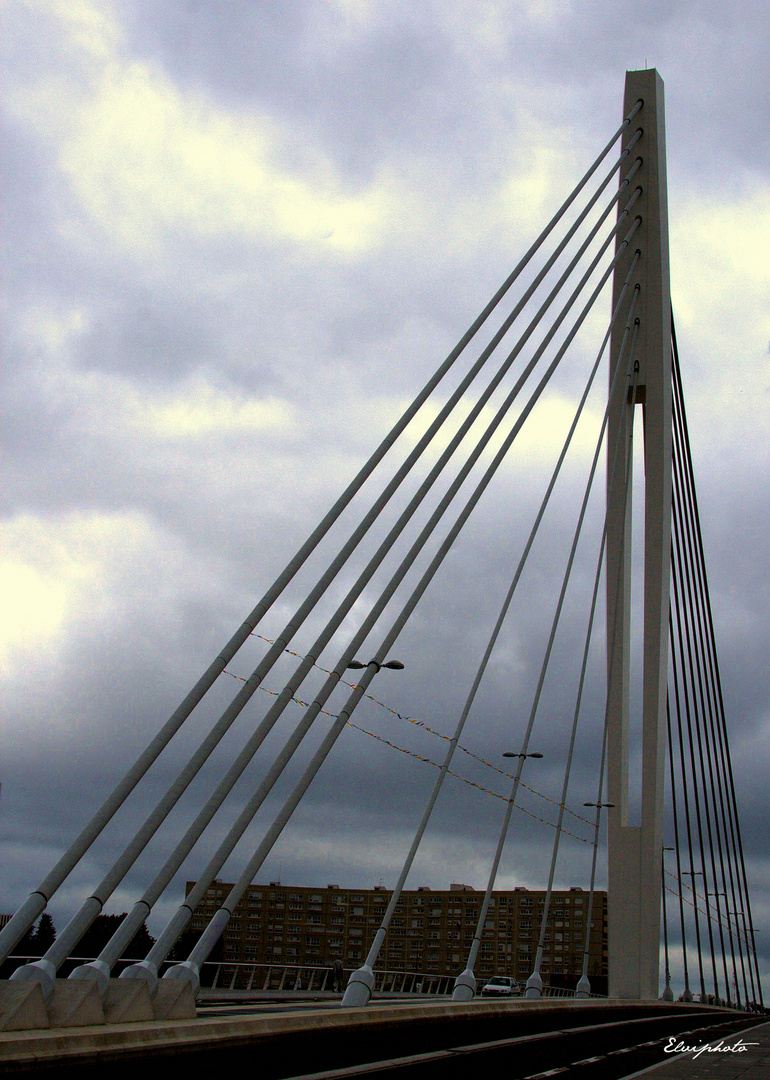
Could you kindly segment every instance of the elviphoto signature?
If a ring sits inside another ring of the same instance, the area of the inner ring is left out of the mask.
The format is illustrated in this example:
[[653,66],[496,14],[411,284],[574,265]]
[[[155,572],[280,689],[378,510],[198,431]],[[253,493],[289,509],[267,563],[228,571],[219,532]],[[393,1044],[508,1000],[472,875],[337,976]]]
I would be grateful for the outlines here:
[[758,1045],[758,1042],[745,1042],[739,1038],[734,1044],[726,1043],[723,1038],[714,1043],[708,1043],[698,1046],[692,1046],[677,1040],[677,1036],[670,1036],[667,1043],[663,1048],[666,1053],[673,1053],[692,1054],[694,1058],[698,1058],[702,1053],[738,1053],[745,1052],[748,1047]]

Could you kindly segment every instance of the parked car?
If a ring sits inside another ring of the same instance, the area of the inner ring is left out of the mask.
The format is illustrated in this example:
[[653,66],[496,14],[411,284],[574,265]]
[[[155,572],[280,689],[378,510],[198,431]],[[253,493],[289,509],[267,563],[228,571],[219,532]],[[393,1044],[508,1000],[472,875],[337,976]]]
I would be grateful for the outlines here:
[[502,976],[494,976],[481,988],[481,995],[493,996],[506,995],[510,996],[520,994],[521,990],[520,986],[514,978]]

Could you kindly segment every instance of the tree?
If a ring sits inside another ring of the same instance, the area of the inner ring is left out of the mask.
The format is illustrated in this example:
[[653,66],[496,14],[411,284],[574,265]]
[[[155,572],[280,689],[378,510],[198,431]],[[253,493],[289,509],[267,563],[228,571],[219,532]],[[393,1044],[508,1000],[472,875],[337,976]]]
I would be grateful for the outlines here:
[[[89,959],[97,958],[126,917],[126,912],[119,915],[98,915],[81,939],[76,949],[77,955]],[[155,940],[149,932],[144,922],[123,952],[123,957],[133,959],[142,959],[150,949]]]
[[23,956],[40,957],[47,951],[56,939],[56,931],[51,916],[46,912],[41,916],[39,921],[34,927],[27,931],[14,950],[15,955]]
[[47,912],[42,914],[38,923],[35,933],[35,951],[41,955],[45,954],[54,942],[56,938],[56,931],[51,916]]

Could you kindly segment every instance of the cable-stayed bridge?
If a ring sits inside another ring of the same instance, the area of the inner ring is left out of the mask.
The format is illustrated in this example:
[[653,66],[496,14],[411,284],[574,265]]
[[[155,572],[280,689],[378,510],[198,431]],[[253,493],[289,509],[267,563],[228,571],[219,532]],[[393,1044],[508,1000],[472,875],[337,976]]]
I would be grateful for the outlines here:
[[[579,973],[575,997],[589,1000],[588,945],[601,839],[607,829],[609,995],[624,1002],[670,1001],[672,966],[685,1000],[746,1011],[764,1007],[754,935],[670,294],[663,91],[656,71],[627,76],[623,121],[553,218],[356,476],[72,844],[0,933],[0,961],[12,956],[17,945],[191,716],[227,682],[242,646],[261,635],[266,650],[155,806],[41,959],[16,967],[0,996],[8,1029],[28,1006],[50,1019],[53,1002],[68,995],[104,1003],[133,995],[156,1018],[188,1007],[199,991],[201,970],[322,767],[364,702],[387,696],[374,682],[383,669],[404,667],[396,658],[431,592],[445,587],[444,572],[482,500],[494,498],[508,469],[521,468],[527,500],[526,460],[549,403],[572,396],[571,414],[560,428],[546,419],[551,472],[524,527],[516,504],[509,515],[523,533],[520,550],[449,730],[414,821],[414,831],[382,919],[346,986],[342,1006],[367,1006],[394,913],[446,785],[455,781],[468,727],[508,629],[518,617],[543,622],[543,647],[525,709],[511,716],[508,732],[515,768],[508,774],[475,932],[453,979],[451,1000],[459,1006],[474,999],[489,902],[505,863],[512,818],[536,783],[538,733],[557,724],[562,747],[543,914],[526,982],[526,999],[540,1000],[556,970]],[[59,979],[60,970],[244,710],[289,657],[293,666],[232,761],[100,955]],[[545,928],[571,819],[583,818],[588,909],[578,967],[553,951]],[[203,850],[208,863],[145,957],[113,974],[130,943],[191,855]],[[185,959],[170,964],[169,955],[223,867],[230,869],[247,841],[251,852],[237,867],[234,884]],[[539,546],[550,528],[566,537],[553,596],[540,589]],[[307,739],[314,748],[271,821],[258,816]],[[255,759],[262,771],[227,829],[208,829],[241,791],[236,786]],[[571,785],[577,760],[593,762],[593,797],[576,810]],[[320,551],[327,560],[295,604],[291,589]],[[277,749],[262,749],[274,729],[286,737]],[[300,704],[300,719],[285,729],[281,718]],[[303,627],[312,629],[310,645],[296,648]]]

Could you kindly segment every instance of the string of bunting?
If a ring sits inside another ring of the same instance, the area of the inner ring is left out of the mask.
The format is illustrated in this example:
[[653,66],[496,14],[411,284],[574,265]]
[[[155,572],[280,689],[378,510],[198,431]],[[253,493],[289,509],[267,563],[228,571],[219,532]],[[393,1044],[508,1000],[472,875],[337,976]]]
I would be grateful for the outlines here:
[[[399,752],[437,768],[443,767],[438,763],[401,746],[348,720],[347,725]],[[430,727],[425,722],[400,713],[370,694],[364,694],[366,698],[401,720],[406,721],[445,741],[451,741],[449,736]],[[509,802],[508,797],[483,786],[451,770],[447,770],[448,774],[471,787],[502,801]],[[460,744],[457,749],[503,776],[513,780],[513,775],[487,761]],[[704,909],[695,901],[690,900],[679,891],[665,884],[666,890],[708,918],[713,917],[710,911]],[[707,908],[714,907],[710,902],[677,878],[671,871],[665,870],[666,874],[706,904]],[[519,780],[520,785],[533,794],[556,806],[561,804]],[[516,809],[536,820],[553,828],[557,826],[515,803]],[[561,832],[581,842],[594,846],[595,841],[581,837],[563,828]],[[565,806],[564,809],[574,817],[592,826],[594,823]],[[730,931],[735,930],[740,938],[740,928],[729,923],[724,924],[720,917],[719,922]],[[242,682],[248,681],[225,668],[222,673]],[[257,633],[250,634],[272,645],[274,640]],[[278,693],[260,685],[259,689],[271,696],[278,697]],[[285,652],[299,659],[306,659],[303,655],[287,648]],[[309,703],[293,696],[294,702],[305,708],[309,707]],[[314,662],[312,666],[327,674],[332,674],[329,670]],[[338,715],[321,709],[323,715],[336,719]],[[352,689],[357,689],[357,684],[341,680]]]
[[[438,738],[451,742],[451,737],[431,727],[423,721],[401,713],[386,704],[372,695],[365,692],[364,697],[376,704],[399,719],[422,729]],[[457,748],[470,757],[504,777],[510,779],[514,778],[512,774],[490,762],[458,743]],[[538,797],[561,809],[562,804],[528,785],[520,780],[518,785]],[[593,821],[574,811],[565,805],[563,808],[568,814],[592,827],[596,824]],[[253,632],[249,635],[257,638],[269,644],[274,644],[274,639],[270,639],[259,633]],[[303,661],[306,657],[286,647],[284,652]],[[333,674],[330,670],[323,667],[314,661],[313,667],[326,674]],[[341,682],[353,689],[357,689],[357,684],[342,679]],[[322,714],[335,718],[335,714],[329,713],[321,709]],[[233,674],[228,671],[222,673]],[[402,751],[407,753],[411,751]]]
[[[686,904],[707,917],[710,917],[709,912],[706,911],[699,905],[690,900],[678,891],[668,885],[664,885],[665,890],[680,899]],[[720,918],[717,923],[730,932],[738,929],[729,922],[725,924]],[[740,940],[743,940],[746,945],[750,947],[750,943],[746,939],[741,937],[739,929],[737,935]],[[699,898],[702,899],[698,894]]]
[[[384,744],[390,748],[437,768],[442,768],[440,764],[411,750],[402,747],[348,720],[348,726]],[[448,775],[459,780],[467,785],[491,796],[506,802],[510,801],[508,797],[485,787],[451,770],[447,770]],[[514,804],[516,809],[530,817],[553,828],[558,828],[555,824],[535,814],[518,804]],[[594,840],[584,838],[561,827],[561,833],[594,847]],[[223,673],[243,683],[246,679],[224,668]],[[270,696],[279,697],[278,692],[260,685],[259,689]],[[293,696],[292,701],[306,709],[311,704]],[[525,785],[520,785],[549,802],[554,801]],[[324,710],[319,712],[335,720],[338,715]],[[512,779],[512,774],[503,773]]]
[[[681,881],[675,874],[666,869],[665,874],[674,880],[680,888],[684,888],[706,904],[707,909],[709,908],[714,909],[717,913],[717,920],[720,925],[732,931],[736,932],[739,938],[749,944],[741,935],[741,931],[739,925],[730,921],[728,912],[728,919],[727,923],[722,922],[721,913],[710,900],[705,898],[685,882]],[[710,910],[705,910],[696,903],[687,899],[684,895],[667,885],[666,889],[673,894],[681,897],[683,901],[699,911],[708,918],[714,918]]]

